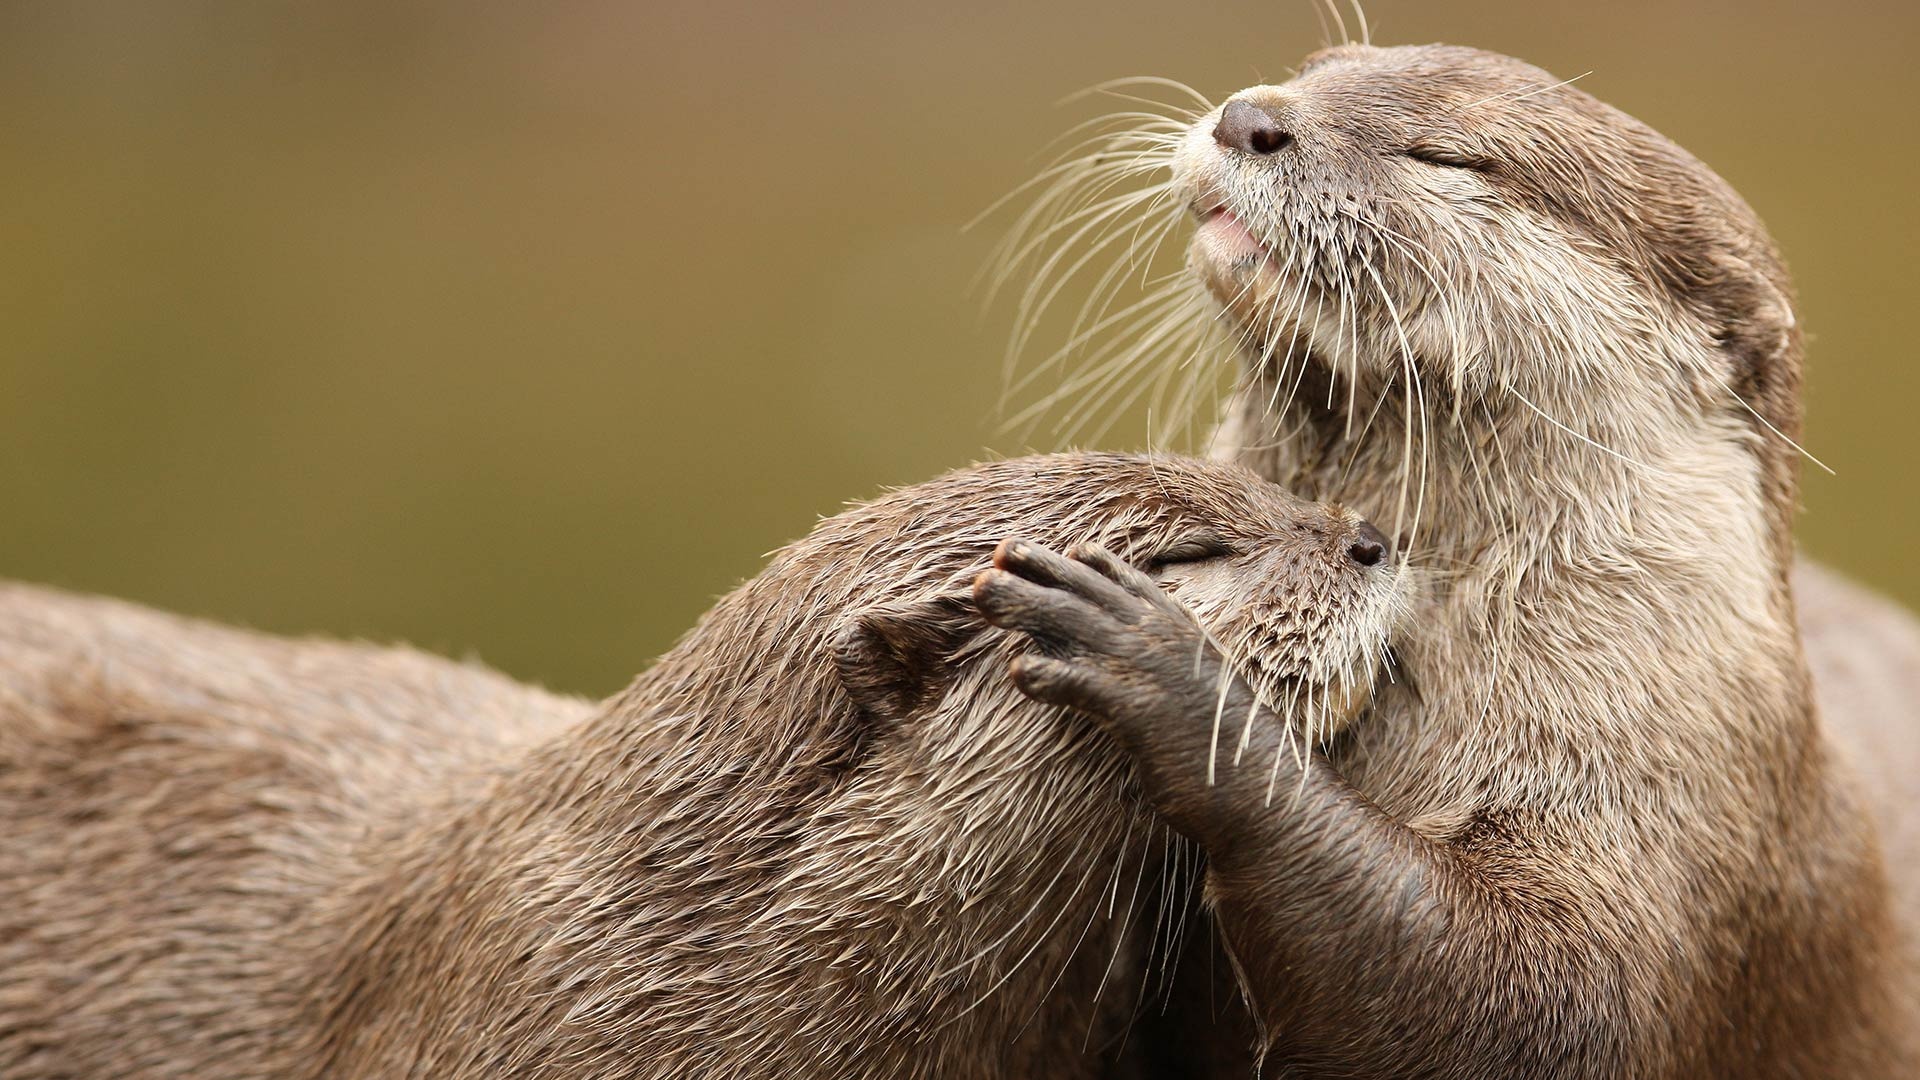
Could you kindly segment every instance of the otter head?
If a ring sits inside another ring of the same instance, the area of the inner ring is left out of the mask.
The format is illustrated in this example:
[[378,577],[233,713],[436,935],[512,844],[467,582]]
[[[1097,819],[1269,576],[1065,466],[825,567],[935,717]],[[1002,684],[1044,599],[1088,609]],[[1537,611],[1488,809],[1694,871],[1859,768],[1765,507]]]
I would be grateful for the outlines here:
[[[1682,148],[1574,85],[1514,59],[1464,47],[1343,45],[1313,54],[1290,82],[1241,89],[1217,106],[1170,80],[1132,80],[1139,87],[1190,93],[1200,108],[1153,116],[1132,108],[1036,179],[1042,186],[1003,247],[1003,279],[1030,261],[1039,276],[1023,293],[1013,348],[1021,349],[1070,278],[1085,275],[1092,289],[1067,342],[1035,375],[1068,353],[1087,352],[1087,370],[1021,416],[1076,398],[1069,421],[1140,395],[1128,383],[1192,372],[1192,385],[1157,410],[1176,419],[1208,398],[1207,336],[1224,326],[1242,358],[1240,389],[1227,421],[1243,461],[1315,498],[1335,494],[1405,530],[1419,500],[1452,529],[1483,521],[1508,531],[1568,504],[1553,492],[1580,491],[1591,506],[1640,502],[1619,469],[1712,476],[1682,498],[1759,483],[1774,547],[1784,555],[1794,491],[1801,348],[1786,272],[1762,224],[1732,189]],[[1127,274],[1191,221],[1187,275]],[[1125,311],[1106,314],[1127,280],[1159,281]],[[1479,536],[1454,536],[1454,559],[1497,537],[1480,526]]]
[[[1290,82],[1241,90],[1191,125],[1173,157],[1174,183],[1200,224],[1189,251],[1195,272],[1251,332],[1268,339],[1297,328],[1310,338],[1301,343],[1394,375],[1402,358],[1426,364],[1426,374],[1483,394],[1490,385],[1536,386],[1585,376],[1601,391],[1623,387],[1615,371],[1540,371],[1551,361],[1714,360],[1715,371],[1678,373],[1721,378],[1720,386],[1765,390],[1799,360],[1785,272],[1763,227],[1743,201],[1698,160],[1647,126],[1529,64],[1481,50],[1444,46],[1382,48],[1348,45],[1315,52]],[[1402,331],[1414,355],[1402,357]]]
[[[1189,265],[1237,325],[1269,378],[1333,384],[1317,397],[1324,420],[1348,425],[1341,402],[1376,400],[1387,386],[1453,407],[1538,413],[1598,441],[1634,442],[1634,418],[1678,413],[1687,421],[1754,433],[1778,485],[1790,482],[1791,458],[1778,434],[1797,434],[1800,345],[1785,271],[1762,224],[1734,191],[1695,158],[1650,128],[1548,73],[1508,57],[1469,48],[1345,45],[1314,53],[1290,82],[1241,89],[1170,141],[1174,192],[1199,223],[1189,248]],[[1637,433],[1648,442],[1670,437],[1665,429]],[[1775,490],[1783,515],[1791,493]]]
[[1003,538],[1020,536],[1060,550],[1095,543],[1151,574],[1190,608],[1241,676],[1282,715],[1295,715],[1309,736],[1319,738],[1343,727],[1367,700],[1406,588],[1404,576],[1380,532],[1345,509],[1302,501],[1241,468],[1183,459],[1106,454],[1069,454],[990,463],[904,490],[828,523],[809,541],[840,549],[846,570],[872,581],[851,595],[886,597],[846,613],[831,636],[835,669],[847,695],[868,715],[890,721],[921,720],[955,710],[1031,712],[1035,708],[1006,685],[1008,653],[1028,646],[1016,636],[987,626],[972,607],[969,588]]

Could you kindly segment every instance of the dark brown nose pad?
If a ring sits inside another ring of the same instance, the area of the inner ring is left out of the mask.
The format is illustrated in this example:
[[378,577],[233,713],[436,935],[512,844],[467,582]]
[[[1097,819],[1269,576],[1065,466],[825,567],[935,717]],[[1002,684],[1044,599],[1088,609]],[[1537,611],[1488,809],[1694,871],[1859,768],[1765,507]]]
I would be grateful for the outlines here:
[[1226,105],[1213,133],[1215,141],[1226,148],[1257,155],[1271,155],[1291,143],[1292,137],[1271,114],[1246,100],[1236,100]]
[[1361,566],[1370,567],[1379,565],[1386,561],[1391,553],[1391,545],[1387,537],[1372,524],[1364,521],[1357,526],[1355,538],[1347,550],[1349,557]]

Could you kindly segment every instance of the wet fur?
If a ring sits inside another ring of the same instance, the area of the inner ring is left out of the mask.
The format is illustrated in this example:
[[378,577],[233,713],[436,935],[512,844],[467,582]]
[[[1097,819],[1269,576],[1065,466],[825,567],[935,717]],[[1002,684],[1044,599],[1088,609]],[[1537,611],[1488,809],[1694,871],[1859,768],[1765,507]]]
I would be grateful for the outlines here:
[[[1133,140],[1129,170],[1172,169],[1152,197],[1177,215],[1225,207],[1266,247],[1265,256],[1223,262],[1196,241],[1194,275],[1232,315],[1244,373],[1217,451],[1314,498],[1337,498],[1396,530],[1436,583],[1396,648],[1408,681],[1383,690],[1372,715],[1329,749],[1327,777],[1373,808],[1376,868],[1401,885],[1377,893],[1361,924],[1389,929],[1355,944],[1348,910],[1299,892],[1298,836],[1275,841],[1266,871],[1212,885],[1262,917],[1266,960],[1222,918],[1278,1073],[1468,1077],[1885,1077],[1915,1071],[1913,975],[1874,828],[1910,847],[1913,785],[1883,765],[1861,787],[1834,750],[1911,744],[1916,638],[1906,617],[1873,609],[1874,640],[1843,625],[1871,605],[1820,574],[1808,575],[1809,650],[1819,665],[1834,739],[1820,725],[1791,590],[1802,352],[1788,275],[1759,219],[1716,175],[1669,140],[1561,80],[1507,57],[1463,48],[1341,46],[1313,56],[1291,83],[1237,93],[1280,116],[1294,141],[1269,157],[1216,146],[1213,109],[1172,131],[1151,123]],[[1275,829],[1322,830],[1355,818],[1332,794]],[[1192,364],[1158,343],[1189,341],[1149,320],[1136,363]],[[1077,206],[1077,184],[1125,179],[1098,162],[1047,195],[1054,206]],[[1348,948],[1345,970],[1293,963],[1337,944]],[[1114,203],[1104,219],[1139,234],[1139,203]],[[1166,1037],[1206,1044],[1204,1016]]]
[[[12,1080],[74,1076],[157,1077],[993,1077],[1126,1075],[1136,1061],[1125,1035],[1182,896],[1162,889],[1182,849],[1142,804],[1125,760],[1089,724],[1023,698],[1004,674],[1022,641],[978,622],[967,589],[1000,539],[1017,532],[1057,544],[1096,540],[1142,562],[1202,529],[1259,553],[1297,542],[1327,549],[1352,515],[1291,500],[1240,469],[1169,458],[1068,455],[983,464],[832,517],[730,596],[625,692],[598,706],[517,686],[492,673],[400,650],[276,639],[26,586],[0,589],[0,972],[0,1074]],[[1249,578],[1248,604],[1346,589],[1302,564],[1296,580]]]

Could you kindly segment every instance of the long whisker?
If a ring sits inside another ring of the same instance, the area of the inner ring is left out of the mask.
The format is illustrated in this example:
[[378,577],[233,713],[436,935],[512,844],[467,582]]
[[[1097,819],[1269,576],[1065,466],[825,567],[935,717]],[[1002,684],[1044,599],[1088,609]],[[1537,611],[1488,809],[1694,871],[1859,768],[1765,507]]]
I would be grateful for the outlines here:
[[[1184,290],[1171,286],[1109,318],[1126,324],[1127,329],[1114,335],[1117,344],[1110,345],[1096,353],[1083,367],[1043,400],[1031,404],[1007,422],[1013,426],[1022,423],[1057,404],[1061,396],[1079,392],[1091,386],[1103,385],[1109,369],[1125,367],[1131,359],[1121,346],[1127,341],[1136,339],[1149,325],[1155,335],[1171,332],[1183,314],[1190,295]],[[1022,389],[1046,369],[1042,368],[1023,378],[1017,389]]]
[[[1028,421],[1059,403],[1062,398],[1085,391],[1089,393],[1063,422],[1067,424],[1067,437],[1071,438],[1088,416],[1107,402],[1126,385],[1125,376],[1150,369],[1156,346],[1179,339],[1174,336],[1192,333],[1197,298],[1190,291],[1175,293],[1170,302],[1156,309],[1158,318],[1140,320],[1141,325],[1152,325],[1136,338],[1130,334],[1116,335],[1116,340],[1100,352],[1087,371],[1066,381],[1059,390],[1022,411],[1013,422],[1018,423]],[[1137,352],[1130,355],[1128,348],[1130,341]]]
[[1061,270],[1062,261],[1073,252],[1075,243],[1145,203],[1149,210],[1159,194],[1154,188],[1136,196],[1152,195],[1156,198],[1128,196],[1115,201],[1111,210],[1101,214],[1078,229],[1036,270],[1034,280],[1023,292],[1015,315],[1024,328],[1015,338],[1010,350],[1016,353],[1022,350],[1035,327],[1039,315],[1049,309],[1057,296],[1092,259],[1128,235],[1123,231],[1115,230],[1094,238],[1084,253]]
[[[1054,272],[1072,253],[1076,244],[1136,207],[1148,202],[1159,192],[1155,188],[1112,198],[1074,217],[1078,218],[1090,214],[1037,269],[1033,280],[1022,294],[1016,313],[1017,324],[1021,327],[1009,348],[1010,353],[1017,354],[1023,350],[1032,333],[1037,329],[1039,316],[1047,309],[1072,277],[1071,273],[1056,277]],[[1083,267],[1091,256],[1124,238],[1124,231],[1112,231],[1093,240],[1091,251],[1072,265],[1076,269]],[[1075,219],[1069,219],[1035,238],[1026,250],[1030,251],[1047,240],[1051,233],[1075,223]]]
[[[1198,332],[1194,325],[1200,313],[1198,298],[1189,293],[1186,298],[1189,304],[1164,326],[1157,328],[1139,340],[1136,355],[1128,357],[1119,342],[1112,350],[1135,377],[1156,367],[1151,361],[1164,352],[1159,346],[1165,345],[1177,347],[1176,343],[1185,341]],[[1093,416],[1128,384],[1123,380],[1109,385],[1107,390],[1091,398],[1068,415],[1064,422],[1063,436],[1070,441]],[[1139,386],[1125,398],[1096,435],[1104,433],[1121,411],[1132,405],[1152,384]]]
[[1129,178],[1133,171],[1123,162],[1094,167],[1080,165],[1081,172],[1068,175],[1039,197],[1014,223],[1007,235],[996,245],[987,265],[991,273],[984,274],[989,283],[986,301],[989,305],[1006,282],[1045,240],[1048,233],[1076,214],[1084,215],[1092,209],[1091,202],[1106,189]]
[[1396,512],[1396,531],[1403,525],[1398,515],[1404,512],[1407,486],[1411,470],[1410,459],[1414,413],[1419,415],[1421,445],[1420,458],[1420,478],[1418,483],[1412,523],[1405,533],[1410,547],[1417,536],[1424,507],[1428,450],[1427,409],[1412,348],[1406,335],[1403,321],[1377,269],[1368,261],[1365,265],[1380,298],[1387,310],[1401,349],[1402,367],[1409,380],[1412,393],[1406,399],[1403,439],[1403,470],[1399,508]]
[[1124,112],[1104,115],[1075,125],[1052,140],[1056,144],[1095,125],[1129,119],[1144,122],[1141,127],[1117,133],[1112,132],[1095,135],[1076,143],[1036,174],[999,197],[961,227],[962,233],[974,229],[1013,199],[1039,185],[1064,173],[1087,169],[1089,162],[1077,152],[1096,143],[1137,135],[1154,134],[1153,128],[1165,124],[1167,133],[1176,134],[1186,126],[1154,114],[1135,112]]
[[1081,329],[1024,375],[1009,385],[1008,393],[1019,393],[1039,377],[1090,342],[1099,338],[1105,331],[1138,315],[1150,305],[1158,305],[1184,296],[1192,291],[1183,276],[1170,275],[1144,294],[1141,298],[1114,312],[1104,312],[1098,320]]
[[1316,2],[1309,5],[1320,27],[1321,35],[1321,43],[1323,47],[1330,47],[1334,44],[1329,24],[1326,19],[1324,2]]
[[1572,428],[1551,416],[1512,386],[1503,384],[1501,388],[1509,395],[1554,427],[1583,443],[1631,466],[1646,471],[1650,476],[1670,478],[1670,474],[1621,453]]
[[1727,391],[1729,396],[1771,432],[1800,454],[1807,460],[1830,475],[1837,475],[1836,471],[1793,439],[1782,432],[1731,387],[1724,379],[1720,379],[1721,384]]
[[1145,75],[1123,77],[1107,80],[1071,94],[1061,100],[1062,105],[1120,87],[1134,85],[1152,85],[1166,87],[1183,93],[1193,99],[1201,113],[1211,111],[1213,104],[1208,98],[1186,83],[1162,76]]
[[1351,45],[1352,39],[1344,15],[1333,0],[1322,0],[1323,4],[1339,29],[1342,45]]
[[[1054,181],[1016,221],[1002,246],[1015,247],[1037,223],[1084,203],[1112,183],[1162,167],[1170,157],[1181,127],[1170,121],[1151,121],[1119,131],[1100,132],[1079,141],[1042,169],[1041,173],[999,200],[984,213],[989,214],[1016,195],[1043,182]],[[1110,121],[1142,114],[1118,114],[1100,119]],[[1165,130],[1154,130],[1164,124]]]
[[1594,72],[1590,70],[1565,80],[1551,84],[1505,91],[1455,108],[1450,112],[1457,112],[1504,99],[1518,101],[1565,86],[1584,78]]
[[[1151,828],[1146,831],[1138,861],[1138,868],[1124,914],[1120,916],[1114,935],[1114,948],[1092,999],[1095,1003],[1100,1000],[1111,977],[1120,955],[1129,938],[1128,931],[1132,924],[1133,916],[1147,869],[1153,836]],[[1089,1025],[1083,1044],[1083,1050],[1091,1043],[1094,1019],[1099,1015],[1094,1013],[1089,1016]],[[1113,913],[1118,889],[1108,906],[1109,918]],[[1129,839],[1131,839],[1132,826],[1129,822]]]
[[[1057,233],[1078,226],[1074,234],[1065,240],[1042,267],[1043,273],[1068,255],[1074,242],[1109,219],[1124,214],[1134,206],[1147,201],[1166,190],[1166,184],[1157,184],[1145,189],[1121,193],[1081,207],[1034,233],[1009,257],[1012,264],[1017,265],[1033,255],[1035,251],[1052,240]],[[1115,177],[1107,182],[1108,187],[1125,177]]]
[[[1139,269],[1142,275],[1141,286],[1147,286],[1146,275],[1161,246],[1180,219],[1177,215],[1160,215],[1154,225],[1148,226],[1147,221],[1153,220],[1161,200],[1156,198],[1143,208],[1140,222],[1128,237],[1125,250],[1095,282],[1075,315],[1068,332],[1070,337],[1078,335],[1089,317],[1102,318],[1134,270]],[[1087,259],[1091,258],[1091,253],[1066,271],[1064,275],[1076,274]],[[1185,281],[1186,275],[1180,274],[1180,280]]]

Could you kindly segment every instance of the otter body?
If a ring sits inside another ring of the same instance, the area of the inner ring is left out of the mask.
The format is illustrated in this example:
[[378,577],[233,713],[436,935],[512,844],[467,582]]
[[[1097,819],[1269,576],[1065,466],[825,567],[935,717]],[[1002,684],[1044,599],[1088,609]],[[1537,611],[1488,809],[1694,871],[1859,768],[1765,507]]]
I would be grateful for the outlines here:
[[[1404,677],[1382,688],[1372,712],[1324,750],[1329,789],[1307,775],[1300,805],[1237,803],[1266,859],[1231,851],[1210,877],[1225,943],[1262,1031],[1258,1050],[1279,1073],[1456,1077],[1887,1077],[1916,1072],[1913,963],[1876,834],[1911,847],[1911,786],[1897,766],[1863,760],[1912,733],[1914,636],[1904,616],[1878,611],[1872,648],[1850,623],[1867,603],[1816,571],[1806,612],[1832,713],[1823,728],[1796,619],[1791,524],[1797,481],[1802,346],[1786,270],[1759,219],[1721,179],[1658,133],[1535,67],[1477,49],[1348,45],[1312,55],[1288,84],[1254,87],[1101,157],[1042,205],[1076,207],[1076,183],[1101,184],[1155,156],[1173,173],[1166,191],[1196,223],[1188,255],[1194,281],[1233,327],[1241,381],[1216,441],[1217,453],[1314,498],[1337,499],[1394,528],[1400,548],[1434,578],[1395,651]],[[1303,832],[1345,826],[1392,869],[1355,923],[1383,930],[1333,965],[1328,950],[1356,945],[1347,928],[1321,919],[1326,892],[1298,894]],[[1188,342],[1158,327],[1146,340],[1175,343],[1166,362],[1186,364]],[[1186,813],[1203,840],[1231,817]],[[1861,785],[1835,747],[1843,742],[1871,774]],[[1140,230],[1112,196],[1116,229]]]
[[1920,737],[1920,625],[1907,610],[1819,565],[1801,559],[1793,573],[1793,591],[1823,730],[1856,780],[1875,825],[1888,874],[1910,976],[1906,995],[1920,1000],[1920,906]]
[[9,1077],[274,1076],[276,1045],[309,1023],[294,1014],[297,973],[325,955],[326,945],[294,929],[363,869],[366,850],[391,841],[527,748],[589,719],[592,704],[535,691],[486,670],[400,649],[279,639],[153,612],[120,602],[8,584],[0,587],[0,895],[0,1074]]
[[1091,726],[1024,699],[1003,674],[1022,641],[979,622],[967,590],[1000,539],[1018,533],[1055,545],[1096,540],[1145,565],[1225,545],[1289,560],[1286,581],[1255,578],[1213,610],[1222,634],[1240,625],[1241,610],[1280,600],[1324,607],[1348,658],[1279,633],[1254,640],[1273,672],[1362,671],[1384,635],[1398,575],[1348,556],[1352,515],[1291,500],[1242,470],[1175,459],[1083,454],[993,463],[902,491],[826,521],[727,599],[625,692],[598,706],[516,686],[491,673],[396,650],[275,639],[19,586],[0,592],[0,926],[0,1074],[12,1079],[87,1077],[991,1077],[1126,1075],[1125,1029],[1143,991],[1144,966],[1178,899],[1161,888],[1170,838],[1139,799],[1125,759]]

